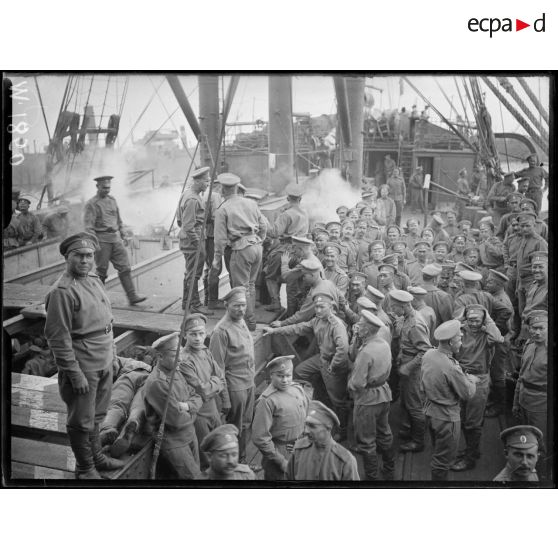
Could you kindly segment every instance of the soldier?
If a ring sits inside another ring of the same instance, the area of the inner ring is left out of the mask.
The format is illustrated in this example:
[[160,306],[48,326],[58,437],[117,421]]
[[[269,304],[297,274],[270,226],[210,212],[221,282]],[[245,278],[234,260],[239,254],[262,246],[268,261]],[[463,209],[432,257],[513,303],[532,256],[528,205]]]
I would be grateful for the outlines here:
[[548,227],[546,223],[538,217],[539,211],[537,207],[537,203],[531,198],[526,197],[521,200],[520,205],[520,211],[524,211],[531,212],[535,213],[537,216],[535,220],[535,232],[543,238],[548,242]]
[[494,344],[503,342],[504,340],[495,324],[487,321],[487,313],[486,308],[479,304],[468,304],[465,309],[463,317],[464,321],[462,328],[463,333],[462,346],[456,357],[465,373],[477,376],[478,380],[475,395],[462,406],[462,421],[466,444],[464,455],[450,468],[454,471],[461,471],[473,469],[480,456],[480,439],[489,390],[489,368]]
[[434,337],[438,342],[438,348],[427,350],[422,359],[421,368],[422,372],[421,387],[425,397],[425,412],[427,425],[432,439],[431,479],[435,481],[447,481],[450,467],[455,461],[458,449],[461,425],[460,412],[460,404],[472,398],[476,389],[477,377],[464,373],[455,356],[459,352],[462,341],[461,323],[457,320],[450,320],[440,325],[434,332]]
[[504,265],[503,250],[503,246],[502,242],[494,233],[495,228],[493,222],[484,222],[479,226],[480,234],[480,241],[478,246],[481,264],[488,269],[496,269],[500,271],[503,270]]
[[509,278],[505,275],[495,270],[490,270],[485,289],[493,296],[493,311],[495,323],[504,339],[503,343],[496,344],[490,370],[492,404],[485,413],[485,417],[495,417],[503,413],[505,408],[506,384],[506,376],[512,372],[512,364],[510,358],[510,347],[506,337],[509,333],[514,310],[510,298],[504,290]]
[[404,238],[408,249],[412,252],[415,248],[416,244],[420,239],[420,232],[419,223],[416,218],[409,218],[406,223],[406,227],[407,233]]
[[386,270],[383,268],[390,267],[393,271],[393,276],[391,280],[396,289],[406,290],[410,284],[409,277],[398,269],[398,261],[399,259],[397,254],[389,254],[383,257],[382,263],[379,268],[379,285],[381,288],[382,282],[386,285],[391,284],[385,278]]
[[[231,264],[231,273],[233,286],[244,286],[247,294],[246,323],[251,332],[256,329],[255,306],[255,282],[261,267],[262,257],[262,243],[266,236],[267,224],[256,203],[252,200],[239,196],[232,196],[223,203],[215,213],[215,254],[213,267],[219,269],[226,244],[230,242],[232,250]],[[235,187],[240,181],[239,177],[230,173],[223,173],[218,177],[224,191]]]
[[336,222],[330,222],[326,225],[329,236],[329,243],[338,245],[340,250],[340,255],[338,258],[338,265],[347,274],[356,270],[356,248],[341,239],[341,224]]
[[456,212],[452,210],[448,210],[446,214],[447,224],[442,227],[447,234],[450,239],[459,234],[459,228],[457,222],[457,216]]
[[[457,194],[462,197],[468,198],[471,192],[470,191],[469,184],[467,178],[467,170],[464,168],[458,172],[458,178],[456,183],[457,187]],[[464,211],[467,201],[458,198],[456,201],[456,208],[458,216],[458,219],[462,219]]]
[[[515,178],[529,178],[529,184],[525,196],[532,199],[537,203],[538,212],[541,210],[542,198],[543,192],[548,189],[549,174],[543,167],[537,165],[537,158],[536,154],[532,154],[527,157],[528,167],[521,170],[515,173]],[[543,179],[546,183],[543,189]]]
[[461,234],[458,234],[453,237],[451,246],[451,250],[448,255],[447,259],[456,263],[460,262],[464,262],[464,252],[466,248],[466,244],[467,240],[465,236]]
[[410,205],[413,213],[416,213],[417,210],[424,213],[423,192],[424,179],[423,166],[418,165],[415,171],[412,175],[409,182]]
[[112,457],[118,458],[128,451],[134,436],[144,426],[145,418],[144,392],[142,388],[146,381],[152,367],[146,363],[128,358],[116,357],[113,363],[113,375],[114,383],[112,388],[111,397],[106,416],[100,426],[100,439],[102,446],[110,446],[110,453]]
[[488,194],[488,201],[492,210],[496,223],[498,224],[508,209],[508,203],[510,194],[514,193],[515,189],[513,182],[514,178],[514,173],[509,173],[504,176],[503,181],[497,182],[493,185]]
[[235,425],[239,432],[239,447],[241,463],[246,457],[246,447],[249,436],[249,431],[253,416],[255,391],[255,375],[254,344],[252,336],[244,320],[247,304],[246,288],[238,286],[232,289],[223,299],[225,305],[226,313],[214,328],[210,339],[209,348],[218,367],[224,369],[226,382],[229,393],[231,409],[227,416],[227,421]]
[[389,188],[389,195],[394,200],[396,209],[395,218],[395,224],[400,226],[401,222],[401,216],[403,208],[405,204],[406,196],[406,189],[405,182],[402,176],[400,176],[400,168],[394,167],[392,174],[387,180],[387,184]]
[[172,387],[170,381],[176,352],[178,348],[179,336],[178,331],[157,339],[152,345],[157,355],[157,361],[144,386],[145,394],[146,420],[152,432],[158,432],[166,404],[168,403],[163,441],[161,447],[161,456],[172,471],[173,476],[178,479],[197,479],[200,475],[198,445],[194,424],[196,416],[203,403],[201,398],[187,382],[185,377],[179,373],[174,374]]
[[255,474],[248,465],[239,463],[239,451],[238,430],[234,425],[226,424],[218,427],[208,434],[202,441],[200,447],[203,452],[209,454],[210,467],[200,476],[200,480],[210,480],[225,481],[238,480],[249,481],[256,480]]
[[508,195],[506,199],[509,212],[502,216],[499,222],[496,236],[502,240],[504,240],[507,234],[508,229],[511,224],[511,220],[517,217],[521,211],[520,207],[520,203],[523,197],[520,193],[514,192]]
[[84,209],[84,220],[85,230],[97,238],[100,248],[95,254],[96,271],[100,280],[104,283],[107,277],[109,261],[118,273],[120,281],[129,301],[133,306],[146,300],[145,296],[137,294],[131,275],[131,269],[128,254],[123,241],[126,237],[124,227],[115,198],[110,195],[112,176],[101,176],[94,179],[97,184],[97,195],[86,202]]
[[[216,273],[211,273],[214,256],[214,215],[216,210],[224,201],[220,192],[220,183],[215,179],[210,201],[209,199],[205,207],[208,214],[205,232],[205,248],[204,261],[205,265],[203,274],[204,296],[204,304],[208,309],[217,308],[218,304],[219,277]],[[238,184],[238,195],[246,195],[246,190],[243,185]],[[245,190],[242,192],[240,186]]]
[[370,241],[366,239],[366,235],[368,226],[365,220],[359,219],[355,223],[355,242],[357,249],[356,268],[360,271],[370,260]]
[[[189,190],[185,191],[180,200],[176,215],[177,223],[180,228],[179,239],[179,245],[185,259],[185,270],[183,284],[183,292],[182,307],[185,311],[191,281],[194,285],[190,307],[187,309],[189,313],[201,311],[201,302],[199,298],[198,283],[201,278],[206,254],[205,250],[206,246],[203,228],[205,217],[205,203],[202,197],[209,185],[209,167],[202,167],[192,172],[193,182]],[[196,253],[200,243],[202,247],[199,256],[197,268],[194,269]]]
[[384,175],[386,180],[391,177],[396,167],[396,163],[391,157],[389,154],[386,154],[384,158]]
[[536,470],[536,466],[540,455],[540,448],[543,436],[541,431],[537,427],[526,425],[519,425],[508,428],[501,432],[500,438],[504,444],[504,454],[506,458],[506,465],[502,471],[492,480],[496,482],[535,482],[539,480]]
[[111,304],[98,277],[91,273],[95,252],[100,248],[94,235],[83,232],[66,238],[60,245],[59,251],[66,260],[66,270],[50,289],[45,300],[46,317],[45,326],[45,337],[56,362],[60,395],[67,408],[66,426],[71,447],[76,459],[76,478],[82,480],[100,479],[99,470],[108,470],[120,468],[124,464],[103,454],[99,436],[100,425],[106,413],[110,400],[112,384],[112,364],[114,353]]
[[[213,430],[222,424],[221,413],[226,416],[231,409],[231,405],[223,368],[218,366],[211,352],[204,344],[206,336],[206,317],[202,314],[191,314],[184,321],[184,332],[186,344],[180,355],[179,370],[189,384],[201,398],[203,402],[197,413],[194,424],[198,444]],[[200,448],[200,458],[201,468],[204,469],[210,464]]]
[[433,263],[437,264],[441,267],[442,264],[447,260],[449,252],[449,247],[447,241],[438,241],[433,245],[434,261]]
[[531,268],[531,264],[530,257],[533,252],[540,251],[548,251],[548,245],[544,239],[533,231],[536,217],[535,213],[523,212],[518,217],[522,235],[522,240],[518,247],[517,254],[518,284],[517,285],[518,311],[521,316],[524,310],[527,290],[533,281],[533,274]]
[[383,258],[385,255],[385,243],[381,240],[375,240],[370,243],[370,260],[368,263],[364,264],[361,270],[366,276],[366,284],[378,287],[379,266],[382,262]]
[[20,213],[13,218],[11,224],[15,230],[15,237],[19,246],[29,245],[38,242],[42,233],[42,227],[39,218],[29,211],[31,203],[29,199],[20,196],[17,201],[17,208]]
[[324,254],[324,275],[326,279],[331,281],[345,296],[349,285],[349,277],[338,265],[338,260],[341,254],[341,250],[337,244],[329,244],[325,247]]
[[479,304],[484,307],[491,316],[493,315],[493,305],[494,303],[492,295],[488,292],[479,290],[479,283],[482,279],[482,275],[474,271],[463,270],[456,274],[463,280],[463,286],[461,294],[456,297],[453,304],[453,316],[458,317],[470,304]]
[[393,438],[388,419],[391,399],[391,391],[387,381],[390,374],[392,357],[389,343],[378,335],[380,329],[385,327],[381,320],[372,313],[363,308],[358,325],[357,335],[361,341],[348,383],[348,388],[354,401],[353,422],[357,451],[363,455],[364,467],[367,480],[378,480],[378,452],[382,457],[382,472],[384,480],[393,480],[395,464],[393,446]]
[[432,242],[433,248],[439,242],[449,242],[450,236],[443,227],[444,221],[442,217],[438,214],[434,214],[431,221],[429,226],[432,230],[434,235]]
[[540,251],[531,254],[531,265],[534,281],[528,289],[526,296],[526,302],[522,318],[525,323],[530,313],[534,310],[548,310],[548,252]]
[[425,299],[425,303],[433,309],[436,315],[437,320],[436,324],[438,326],[452,318],[452,314],[453,300],[451,295],[439,289],[436,285],[436,278],[441,274],[441,267],[433,264],[427,264],[422,270],[422,286],[427,292]]
[[430,334],[423,318],[412,306],[413,295],[406,291],[400,290],[394,290],[389,293],[391,311],[395,316],[403,317],[403,322],[401,327],[398,359],[399,367],[402,419],[402,438],[408,438],[408,441],[400,445],[400,450],[404,452],[421,452],[424,448],[425,420],[422,396],[420,390],[421,363],[424,353],[432,347],[429,340]]
[[[310,382],[320,376],[329,398],[340,419],[340,424],[339,436],[341,440],[346,438],[348,414],[347,387],[348,361],[348,338],[344,322],[333,313],[333,299],[328,292],[317,291],[313,295],[315,317],[309,321],[277,328],[263,327],[264,335],[276,334],[285,335],[297,335],[313,333],[319,348],[319,353],[300,363],[295,369],[294,375],[296,379]],[[321,387],[318,379],[318,387]]]
[[307,212],[300,206],[303,190],[300,185],[293,183],[286,188],[288,206],[282,211],[268,231],[267,236],[274,239],[275,245],[268,255],[264,269],[266,280],[266,285],[272,301],[266,309],[272,311],[282,310],[279,297],[281,270],[281,257],[288,249],[287,239],[293,236],[302,237],[308,233],[309,224]]
[[47,239],[60,238],[65,238],[67,235],[69,227],[69,222],[68,218],[69,208],[64,205],[60,205],[52,212],[44,217],[42,224],[43,237]]
[[381,320],[391,331],[393,327],[392,321],[382,308],[385,299],[385,295],[379,290],[370,285],[366,287],[365,296],[371,300],[377,307],[377,311],[374,312]]
[[292,359],[295,355],[287,355],[274,358],[267,364],[266,369],[270,375],[271,383],[262,394],[257,402],[253,424],[252,439],[254,444],[263,455],[262,464],[264,471],[264,481],[285,480],[288,462],[294,448],[294,444],[304,431],[304,425],[310,401],[302,385],[292,381],[293,369]]
[[359,481],[359,477],[356,459],[350,452],[334,440],[331,433],[334,426],[339,426],[339,420],[336,414],[322,403],[318,401],[310,401],[309,411],[305,421],[305,436],[297,441],[294,446],[294,451],[289,461],[287,469],[287,479],[292,480],[333,481]]
[[456,267],[456,264],[453,262],[446,262],[441,265],[442,269],[438,281],[438,288],[443,291],[449,294],[454,298],[460,293],[460,289],[454,279],[454,275]]
[[[534,310],[529,315],[527,324],[529,328],[529,334],[530,338],[525,345],[522,357],[519,378],[516,384],[512,411],[514,416],[522,423],[537,427],[542,433],[540,448],[542,456],[548,443],[547,434],[547,407],[548,355],[547,351],[548,313],[543,310]],[[542,465],[539,462],[539,473]]]
[[407,289],[414,297],[411,303],[413,307],[423,318],[429,330],[431,344],[434,345],[434,332],[436,328],[437,318],[435,312],[430,306],[426,305],[425,299],[427,292],[423,287],[417,286],[411,286]]
[[386,183],[380,187],[380,196],[377,201],[376,208],[374,214],[374,218],[377,223],[382,226],[388,226],[396,222],[396,206],[394,200],[389,196],[390,188]]

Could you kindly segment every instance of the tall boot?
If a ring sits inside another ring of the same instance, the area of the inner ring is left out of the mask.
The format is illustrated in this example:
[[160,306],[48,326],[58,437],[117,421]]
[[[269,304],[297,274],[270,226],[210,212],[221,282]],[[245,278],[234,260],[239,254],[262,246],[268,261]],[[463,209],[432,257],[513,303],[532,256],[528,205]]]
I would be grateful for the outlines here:
[[119,273],[119,278],[129,301],[131,305],[134,305],[145,301],[147,297],[137,294],[133,282],[131,275],[131,271],[130,270],[123,272]]
[[222,304],[219,303],[219,272],[211,268],[208,274],[208,308],[213,309],[222,308]]
[[270,279],[266,279],[266,286],[269,294],[271,298],[271,304],[265,307],[265,310],[270,311],[278,311],[282,310],[280,299],[280,293],[279,284],[275,281]]
[[378,480],[378,457],[376,453],[369,453],[363,454],[363,461],[366,480],[374,481]]
[[70,441],[70,445],[74,454],[76,461],[75,475],[77,479],[84,480],[101,480],[101,477],[95,467],[92,450],[89,438],[89,433],[69,427],[67,427],[67,433]]
[[391,447],[379,449],[380,454],[382,457],[382,469],[381,469],[384,480],[394,480],[395,462],[395,454],[394,450],[392,446]]
[[123,467],[124,463],[123,461],[110,457],[103,453],[99,433],[99,424],[95,423],[94,430],[89,432],[89,439],[95,467],[98,471],[107,470],[115,470]]
[[126,425],[121,435],[115,440],[110,449],[110,455],[114,458],[119,458],[126,453],[129,449],[131,445],[132,440],[134,436],[138,430],[138,423],[134,420],[130,420]]
[[476,461],[480,455],[479,451],[480,435],[480,430],[478,433],[478,437],[475,436],[476,429],[465,429],[464,427],[463,432],[465,438],[466,446],[465,451],[462,458],[457,461],[451,466],[451,470],[459,472],[472,469],[475,467]]
[[505,405],[506,391],[506,387],[505,382],[500,382],[493,385],[492,389],[493,399],[491,407],[487,408],[484,416],[490,418],[496,417],[504,413]]
[[208,307],[209,299],[209,288],[208,273],[204,273],[203,279],[204,295],[204,306]]

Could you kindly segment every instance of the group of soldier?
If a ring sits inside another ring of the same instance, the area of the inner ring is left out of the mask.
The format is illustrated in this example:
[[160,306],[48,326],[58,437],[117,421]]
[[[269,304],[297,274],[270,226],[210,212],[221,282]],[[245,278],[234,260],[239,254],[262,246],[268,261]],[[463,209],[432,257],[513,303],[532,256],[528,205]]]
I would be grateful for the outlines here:
[[[506,196],[510,212],[481,220],[478,230],[452,212],[432,212],[430,224],[422,230],[417,219],[408,219],[405,228],[399,227],[401,208],[392,222],[375,220],[377,201],[371,188],[363,188],[361,201],[353,208],[339,207],[337,221],[311,224],[301,204],[305,185],[288,185],[286,207],[270,224],[234,173],[218,174],[219,190],[206,202],[202,195],[209,185],[209,167],[194,171],[192,187],[181,196],[177,213],[181,249],[185,258],[183,331],[161,337],[151,347],[156,359],[152,370],[128,366],[142,377],[131,386],[127,373],[115,374],[110,304],[102,285],[109,261],[113,262],[132,305],[145,299],[134,291],[122,238],[122,224],[116,202],[109,194],[111,177],[96,178],[98,194],[85,205],[85,232],[66,238],[60,247],[68,268],[47,295],[46,337],[58,367],[61,395],[68,407],[68,434],[76,459],[77,478],[100,479],[99,471],[121,466],[120,456],[139,429],[154,433],[164,419],[162,456],[173,476],[183,479],[254,479],[254,471],[247,465],[247,447],[250,439],[261,454],[265,480],[359,480],[356,455],[361,454],[366,480],[394,480],[395,452],[390,417],[391,403],[400,399],[400,452],[424,452],[426,431],[432,437],[431,479],[444,482],[450,473],[473,469],[479,459],[484,418],[500,416],[509,406],[520,424],[501,433],[509,463],[497,480],[536,480],[535,463],[543,475],[547,440],[547,359],[548,249],[546,224],[538,218],[539,204],[514,191]],[[263,330],[263,335],[307,337],[305,356],[279,355],[266,365],[270,385],[256,398],[254,346],[256,283],[263,274],[271,302],[269,309],[282,314]],[[219,279],[223,259],[229,272],[232,289],[219,301]],[[206,317],[221,306],[226,311],[207,339]],[[126,392],[127,410],[115,421],[106,423],[122,401],[110,393]],[[506,400],[506,378],[518,376],[513,401]],[[205,304],[197,293],[205,264]],[[512,345],[521,356],[517,367],[510,357]],[[285,283],[287,308],[282,310],[281,284]],[[389,185],[380,197],[393,199]],[[340,444],[352,433],[350,449]],[[457,455],[462,432],[465,451]],[[95,260],[98,275],[90,274]]]

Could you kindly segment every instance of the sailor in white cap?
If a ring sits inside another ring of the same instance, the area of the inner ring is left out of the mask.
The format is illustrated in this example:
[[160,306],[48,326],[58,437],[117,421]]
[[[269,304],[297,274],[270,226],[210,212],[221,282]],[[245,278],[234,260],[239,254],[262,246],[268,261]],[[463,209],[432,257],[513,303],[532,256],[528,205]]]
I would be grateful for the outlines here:
[[170,381],[179,340],[178,331],[157,339],[152,345],[157,355],[157,361],[144,386],[145,394],[146,420],[154,432],[158,431],[162,418],[168,400],[168,407],[165,419],[165,431],[161,447],[161,456],[172,471],[173,475],[178,479],[197,479],[200,475],[198,445],[194,425],[195,416],[203,404],[202,399],[187,382],[185,377],[179,373],[174,374],[172,387]]
[[420,389],[421,361],[424,353],[431,348],[429,328],[420,314],[414,310],[411,304],[414,297],[409,292],[401,290],[392,290],[389,294],[391,310],[395,316],[403,317],[403,322],[401,327],[398,359],[399,367],[401,398],[401,407],[403,414],[403,421],[401,430],[409,440],[400,446],[400,451],[421,452],[424,448],[425,420],[422,396]]
[[264,391],[258,400],[256,407],[252,430],[252,441],[262,454],[262,463],[265,480],[285,480],[288,461],[293,450],[294,444],[304,431],[304,426],[310,400],[301,384],[292,381],[294,355],[277,356],[267,364],[266,369],[269,374],[271,383]]
[[457,273],[458,277],[462,278],[463,284],[462,292],[455,298],[453,306],[453,316],[456,317],[471,304],[479,304],[485,308],[491,317],[493,314],[494,300],[492,295],[488,292],[480,289],[479,285],[482,279],[482,275],[476,271],[462,270]]
[[382,457],[382,476],[384,480],[393,480],[395,464],[393,446],[393,437],[388,419],[392,394],[387,381],[390,375],[392,358],[390,345],[377,334],[384,326],[382,321],[370,311],[363,309],[358,324],[357,334],[361,341],[361,346],[356,356],[348,384],[354,403],[353,420],[357,452],[362,453],[366,480],[378,480],[379,467],[378,454]]
[[95,252],[96,273],[104,284],[108,273],[108,267],[111,262],[118,273],[119,278],[130,304],[134,305],[146,300],[146,297],[136,293],[135,286],[131,274],[131,268],[128,253],[123,242],[126,238],[126,234],[117,203],[114,197],[110,195],[112,176],[102,176],[95,178],[98,194],[86,202],[84,209],[84,230],[97,237],[100,249]]
[[[220,269],[225,247],[230,244],[232,251],[230,263],[230,271],[233,287],[242,286],[246,288],[247,297],[246,324],[251,331],[256,330],[255,305],[256,301],[255,282],[261,269],[262,259],[262,243],[266,237],[268,225],[267,221],[263,216],[256,202],[247,198],[239,196],[231,196],[218,208],[215,214],[215,253],[213,265],[214,269]],[[223,191],[234,189],[240,181],[239,177],[231,173],[221,173],[219,178]]]
[[461,403],[470,399],[475,393],[477,380],[475,376],[464,373],[455,357],[460,350],[462,337],[460,320],[450,320],[438,326],[434,332],[434,337],[438,344],[438,348],[427,350],[422,359],[421,368],[422,372],[421,387],[425,395],[425,411],[427,426],[433,441],[433,448],[431,460],[431,479],[435,481],[447,481],[450,466],[455,462],[460,437],[461,417],[460,419]]
[[269,227],[267,235],[274,243],[268,255],[264,268],[267,289],[272,301],[266,309],[270,311],[276,311],[281,310],[280,298],[279,296],[281,272],[281,258],[284,253],[289,251],[289,243],[292,236],[303,237],[309,232],[309,223],[307,211],[300,206],[303,193],[303,187],[293,182],[286,187],[287,199],[288,204]]
[[437,319],[436,324],[437,326],[446,321],[452,319],[453,300],[450,294],[442,290],[437,287],[437,279],[442,271],[442,267],[435,264],[426,264],[422,270],[422,286],[427,292],[424,298],[426,305],[430,306],[434,311]]

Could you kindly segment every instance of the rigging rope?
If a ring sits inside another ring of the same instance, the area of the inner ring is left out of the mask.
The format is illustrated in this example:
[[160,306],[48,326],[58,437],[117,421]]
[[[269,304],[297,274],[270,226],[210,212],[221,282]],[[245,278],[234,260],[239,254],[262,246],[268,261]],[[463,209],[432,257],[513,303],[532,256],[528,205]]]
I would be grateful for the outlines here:
[[523,88],[539,112],[539,119],[542,115],[547,125],[550,125],[549,116],[548,112],[546,110],[542,105],[540,101],[541,94],[540,89],[540,78],[538,78],[538,82],[539,98],[536,97],[526,81],[523,77],[516,77],[516,78]]
[[36,86],[37,91],[43,117],[45,123],[46,131],[47,129],[47,134],[49,141],[49,145],[51,141],[51,137],[47,120],[40,90],[38,83],[37,77],[34,77],[34,81]]
[[[504,145],[505,149],[506,160],[508,171],[509,173],[510,171],[509,156],[508,157],[507,141],[506,136],[503,137],[504,141]],[[502,104],[499,100],[499,105],[501,118],[502,128],[502,132],[505,133],[505,128],[503,118]]]

